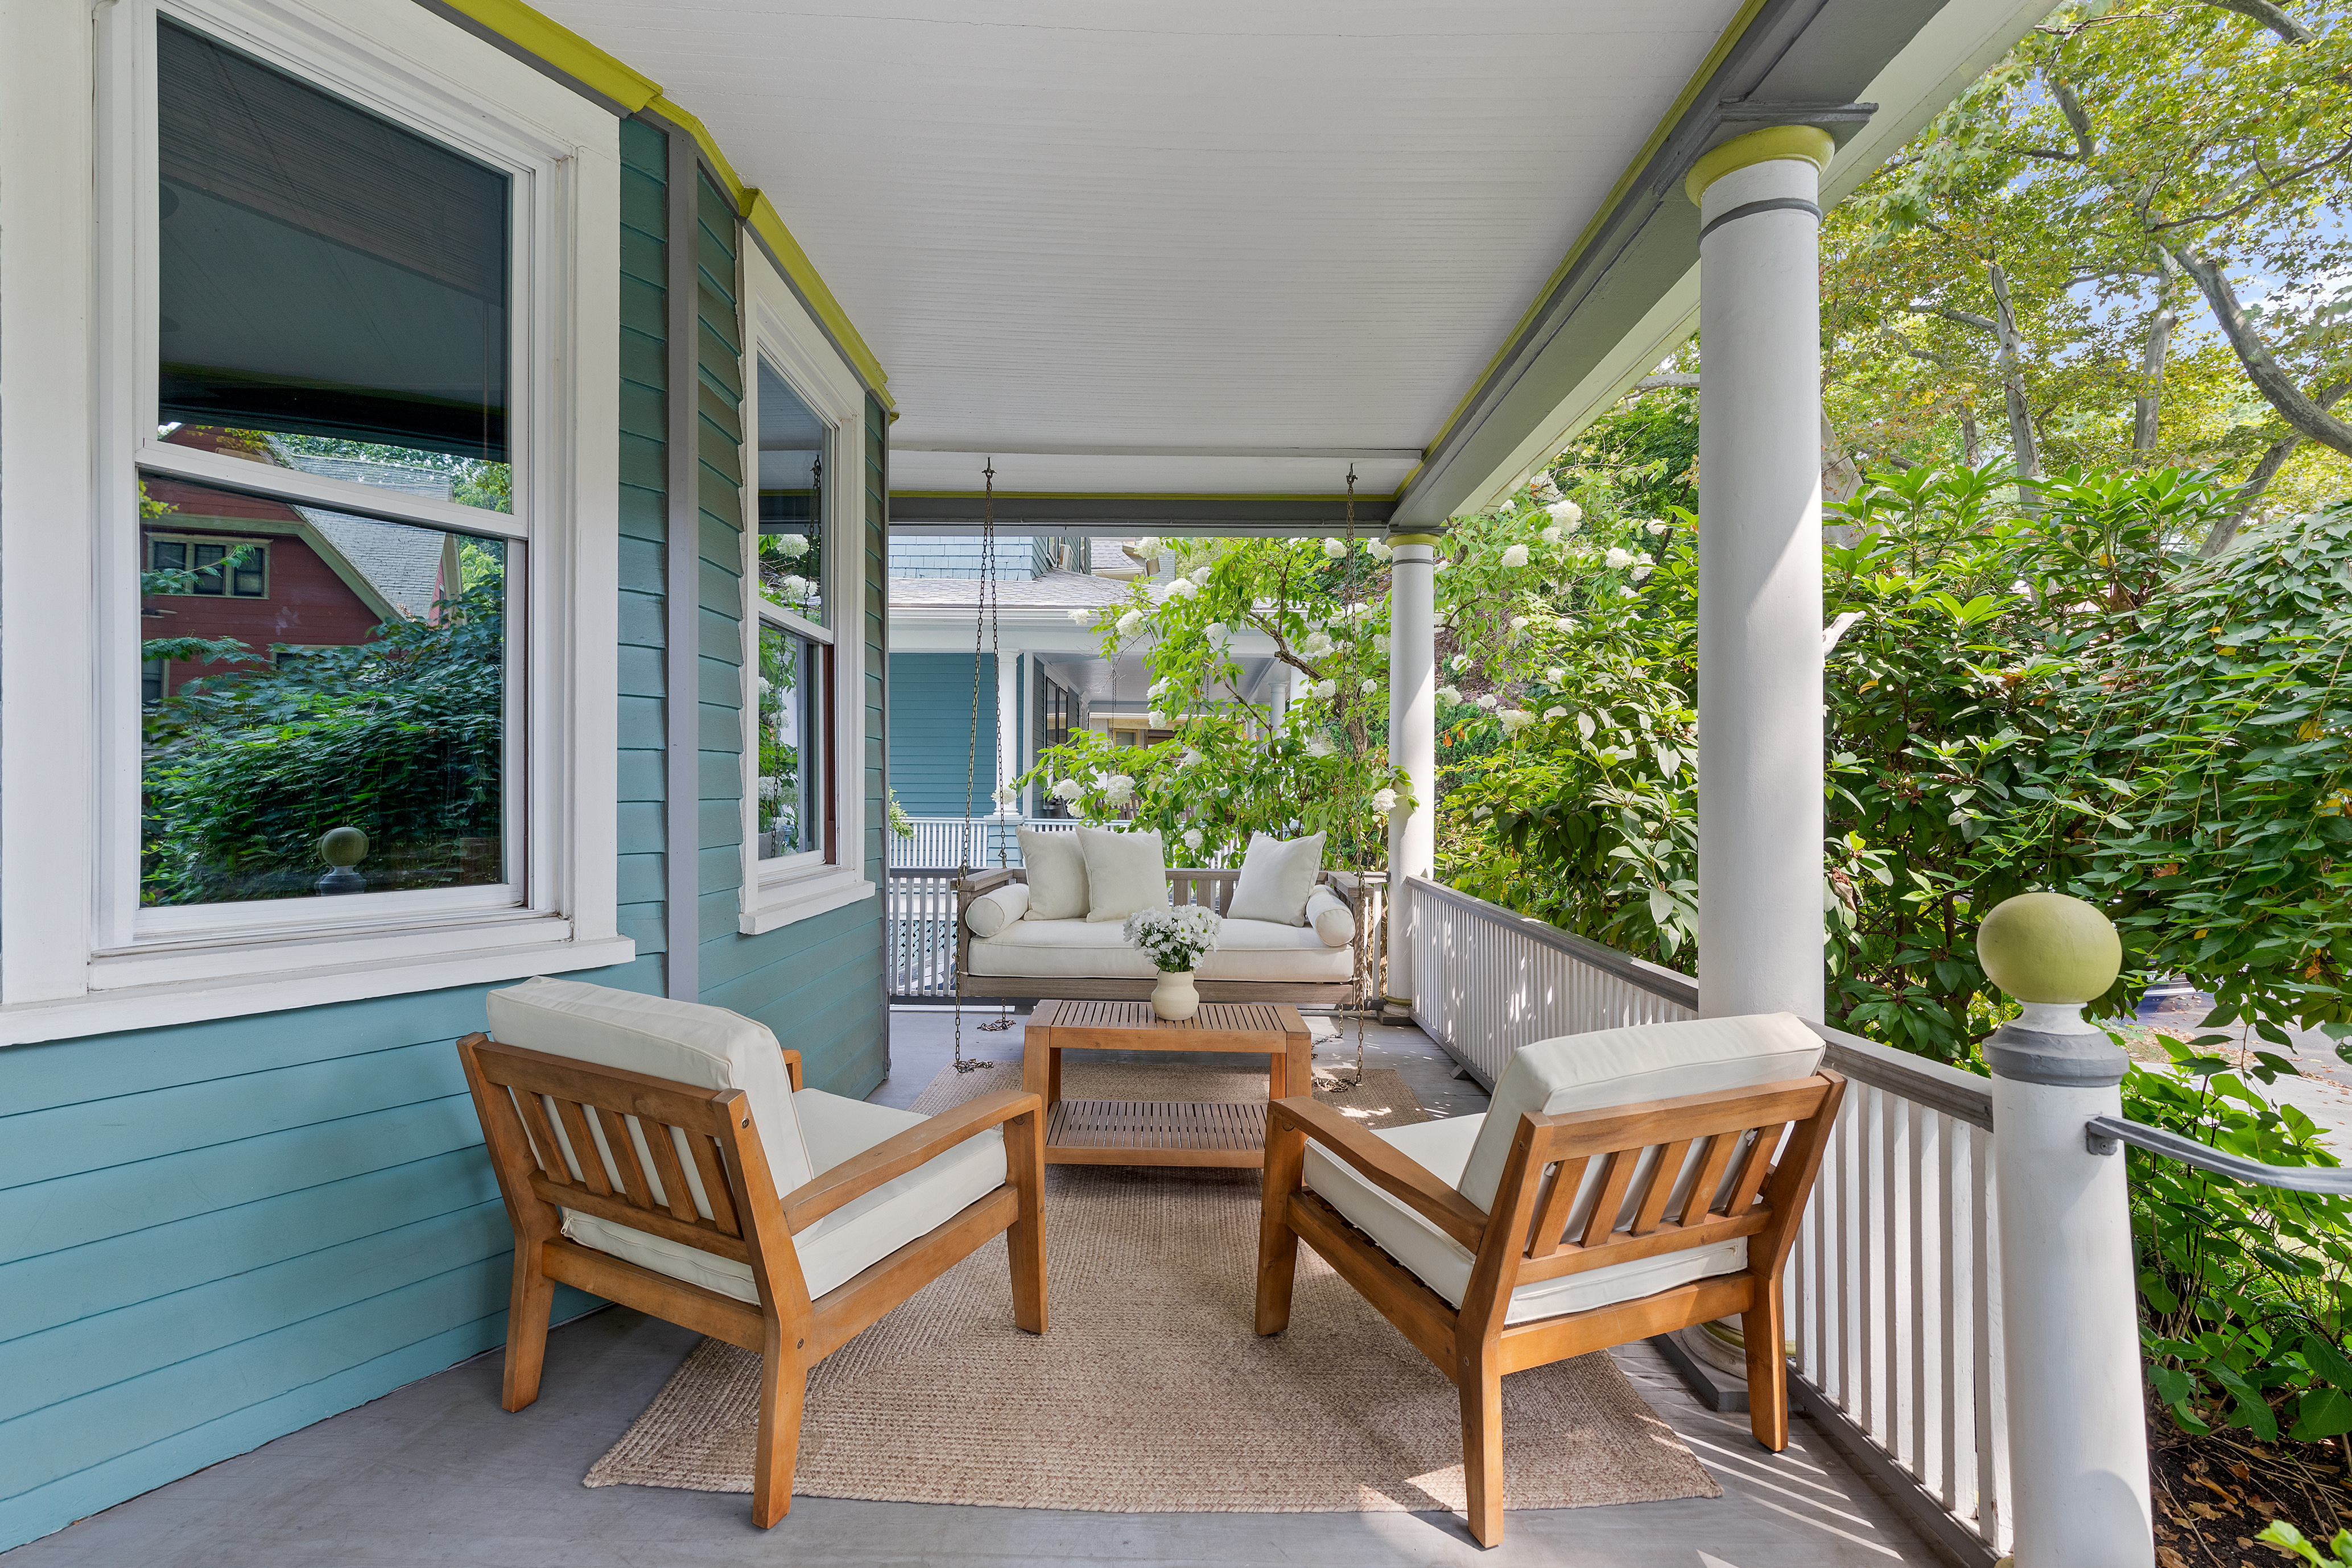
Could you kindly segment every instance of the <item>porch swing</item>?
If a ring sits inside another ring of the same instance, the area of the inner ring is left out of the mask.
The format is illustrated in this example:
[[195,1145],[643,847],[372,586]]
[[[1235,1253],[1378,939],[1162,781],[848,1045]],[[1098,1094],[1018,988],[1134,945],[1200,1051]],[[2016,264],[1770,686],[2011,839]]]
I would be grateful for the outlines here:
[[[981,654],[997,651],[992,462],[984,469],[981,598],[975,630],[962,863],[954,882],[959,1058],[962,1000],[1142,1000],[1150,997],[1158,974],[1150,958],[1124,940],[1121,921],[1041,912],[1031,906],[1030,867],[1011,865],[1003,825],[993,826],[994,868],[971,867],[979,714]],[[1244,872],[1231,868],[1162,868],[1171,903],[1204,905],[1225,918],[1220,947],[1204,960],[1194,982],[1202,1000],[1345,1006],[1361,1016],[1375,1001],[1374,935],[1364,917],[1363,849],[1360,838],[1352,840],[1348,869],[1318,867],[1300,924],[1231,915]],[[1353,547],[1353,468],[1349,468],[1346,537]],[[1003,751],[1012,738],[999,735],[999,778],[1007,776]],[[1361,784],[1351,765],[1342,788]]]

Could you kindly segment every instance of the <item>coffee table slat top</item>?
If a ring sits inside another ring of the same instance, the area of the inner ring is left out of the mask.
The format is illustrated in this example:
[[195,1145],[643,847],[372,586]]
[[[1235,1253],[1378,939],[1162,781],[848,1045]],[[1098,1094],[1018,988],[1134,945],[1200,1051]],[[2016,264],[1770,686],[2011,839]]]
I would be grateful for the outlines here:
[[[1236,1051],[1262,1054],[1284,1048],[1283,1040],[1308,1032],[1295,1005],[1262,1003],[1204,1003],[1192,1018],[1179,1021],[1157,1018],[1148,1001],[1049,1000],[1039,1003],[1027,1025],[1030,1031],[1050,1030],[1055,1047]],[[1148,1041],[1121,1037],[1152,1036]]]

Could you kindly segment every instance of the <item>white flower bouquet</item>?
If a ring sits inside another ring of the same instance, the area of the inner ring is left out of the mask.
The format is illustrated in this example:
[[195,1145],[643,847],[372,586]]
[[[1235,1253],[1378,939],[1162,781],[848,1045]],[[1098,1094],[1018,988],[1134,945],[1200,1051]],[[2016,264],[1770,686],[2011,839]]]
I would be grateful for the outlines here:
[[1163,973],[1188,973],[1220,944],[1223,921],[1215,912],[1200,904],[1147,909],[1129,916],[1122,929],[1124,937],[1150,957]]

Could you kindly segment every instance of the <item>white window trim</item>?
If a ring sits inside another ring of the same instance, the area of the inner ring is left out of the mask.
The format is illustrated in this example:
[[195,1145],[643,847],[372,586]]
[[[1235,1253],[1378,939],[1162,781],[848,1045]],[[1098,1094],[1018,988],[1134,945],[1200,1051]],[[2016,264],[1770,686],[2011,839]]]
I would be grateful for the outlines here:
[[[0,1045],[270,1011],[627,962],[635,947],[617,933],[615,837],[617,574],[618,223],[617,122],[605,111],[408,0],[169,0],[180,20],[517,175],[514,398],[518,514],[511,519],[321,478],[270,472],[268,488],[308,503],[532,538],[511,639],[521,756],[520,897],[486,909],[479,891],[334,900],[140,913],[135,907],[137,740],[136,464],[257,489],[251,464],[215,476],[194,451],[152,452],[154,275],[153,0],[122,0],[100,8],[35,7],[0,65],[0,261],[9,279],[0,322],[11,346],[0,374]],[[90,584],[89,597],[54,593],[57,582]]]
[[[864,493],[865,389],[759,247],[747,245],[745,265],[750,335],[744,427],[754,433],[752,460],[745,464],[745,540],[743,869],[738,929],[745,935],[762,934],[877,895],[878,889],[863,876],[865,785]],[[757,832],[758,706],[751,688],[758,677],[760,627],[770,624],[833,646],[829,762],[835,801],[833,860],[817,850],[766,860],[760,858]],[[758,369],[763,356],[833,432],[825,461],[832,481],[824,486],[824,600],[831,624],[825,626],[770,603],[758,586],[757,469]]]

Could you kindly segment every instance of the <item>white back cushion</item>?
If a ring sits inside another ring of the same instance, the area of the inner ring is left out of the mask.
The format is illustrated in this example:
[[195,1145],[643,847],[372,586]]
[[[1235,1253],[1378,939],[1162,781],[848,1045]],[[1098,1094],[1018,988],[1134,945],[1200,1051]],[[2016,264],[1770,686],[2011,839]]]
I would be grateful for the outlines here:
[[1297,926],[1308,923],[1306,906],[1318,880],[1326,835],[1318,833],[1289,841],[1277,840],[1263,833],[1252,833],[1233,895],[1224,912],[1227,918],[1256,920]]
[[1116,831],[1082,827],[1074,831],[1085,863],[1089,902],[1085,917],[1090,922],[1122,921],[1140,910],[1168,906],[1169,895],[1160,836],[1152,830]]
[[[1525,1047],[1507,1065],[1456,1190],[1483,1210],[1492,1207],[1520,1117],[1528,1110],[1549,1114],[1604,1109],[1806,1078],[1816,1070],[1823,1051],[1822,1041],[1796,1016],[1781,1013],[1647,1025],[1559,1037]],[[1587,1187],[1598,1183],[1604,1162],[1594,1161],[1586,1173]],[[1583,1219],[1581,1202],[1571,1212],[1575,1224]],[[1696,1161],[1701,1150],[1695,1145],[1687,1158]]]
[[[703,1089],[741,1089],[746,1096],[777,1191],[784,1194],[806,1183],[815,1174],[802,1135],[779,1041],[766,1026],[729,1010],[575,982],[541,977],[488,994],[489,1034],[501,1044],[536,1050],[596,1066],[622,1068]],[[683,1165],[690,1184],[698,1188],[698,1175],[690,1159]],[[698,1190],[698,1206],[709,1211]]]
[[1074,831],[1047,831],[1021,826],[1015,833],[1026,871],[1028,901],[1024,918],[1041,920],[1085,919],[1089,908],[1087,868]]

